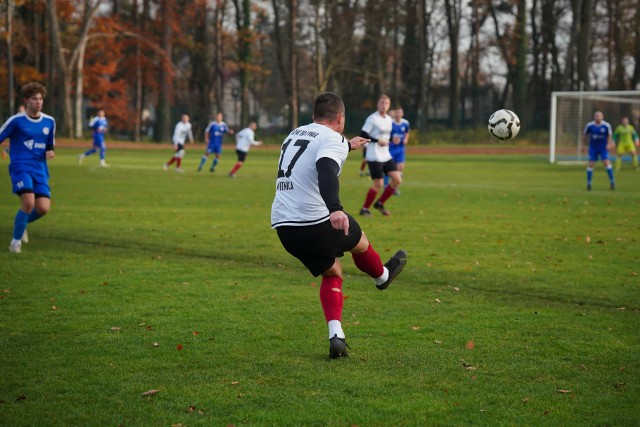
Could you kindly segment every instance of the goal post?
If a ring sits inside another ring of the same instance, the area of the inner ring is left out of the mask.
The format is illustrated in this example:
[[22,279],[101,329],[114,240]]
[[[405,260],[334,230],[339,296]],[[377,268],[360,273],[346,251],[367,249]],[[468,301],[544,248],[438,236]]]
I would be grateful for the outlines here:
[[630,122],[636,129],[640,128],[640,90],[633,91],[573,91],[551,92],[550,118],[549,147],[549,163],[572,163],[585,161],[586,156],[583,152],[583,130],[586,124],[592,120],[595,111],[602,111],[604,115],[604,120],[611,124],[613,131],[619,123],[622,117],[627,116]]

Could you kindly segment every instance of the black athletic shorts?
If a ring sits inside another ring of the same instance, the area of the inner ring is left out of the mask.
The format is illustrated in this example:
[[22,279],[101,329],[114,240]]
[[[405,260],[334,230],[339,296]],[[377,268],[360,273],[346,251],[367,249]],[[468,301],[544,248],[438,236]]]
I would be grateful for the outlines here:
[[368,164],[370,175],[372,179],[382,179],[386,173],[387,174],[393,171],[397,171],[397,167],[395,161],[392,159],[385,162],[367,162]]
[[243,162],[246,160],[247,152],[246,152],[239,150],[236,149],[236,150],[238,161]]
[[176,153],[184,149],[184,144],[177,144],[175,150]]
[[345,236],[344,231],[334,229],[329,220],[316,225],[304,226],[281,226],[276,229],[280,240],[285,249],[304,264],[314,277],[318,276],[332,267],[337,257],[341,257],[357,245],[362,235],[362,231],[358,223],[351,215],[347,214],[349,221],[349,234]]

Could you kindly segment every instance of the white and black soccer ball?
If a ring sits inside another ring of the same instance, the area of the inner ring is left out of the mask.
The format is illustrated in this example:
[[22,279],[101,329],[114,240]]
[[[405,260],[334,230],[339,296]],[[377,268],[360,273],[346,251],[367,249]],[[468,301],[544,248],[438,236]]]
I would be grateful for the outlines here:
[[488,129],[492,136],[503,141],[515,138],[519,132],[520,128],[520,120],[516,114],[513,111],[505,109],[501,109],[493,113],[490,117],[488,123]]

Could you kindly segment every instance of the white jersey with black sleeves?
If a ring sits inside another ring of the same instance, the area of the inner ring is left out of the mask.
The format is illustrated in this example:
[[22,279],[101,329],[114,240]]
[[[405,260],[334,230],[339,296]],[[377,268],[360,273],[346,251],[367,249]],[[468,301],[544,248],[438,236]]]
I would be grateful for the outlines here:
[[345,137],[321,124],[313,123],[297,128],[291,132],[282,144],[278,167],[278,176],[276,180],[275,197],[272,205],[271,218],[272,229],[282,226],[302,226],[318,224],[329,219],[330,213],[320,193],[316,163],[320,158],[328,158],[334,160],[338,165],[341,172],[349,151],[349,143]]
[[370,162],[386,162],[392,158],[389,152],[388,144],[390,140],[392,129],[392,125],[393,121],[390,115],[381,116],[379,112],[375,112],[368,117],[361,130],[367,133],[373,138],[385,143],[383,146],[378,143],[368,143],[366,150],[366,160]]

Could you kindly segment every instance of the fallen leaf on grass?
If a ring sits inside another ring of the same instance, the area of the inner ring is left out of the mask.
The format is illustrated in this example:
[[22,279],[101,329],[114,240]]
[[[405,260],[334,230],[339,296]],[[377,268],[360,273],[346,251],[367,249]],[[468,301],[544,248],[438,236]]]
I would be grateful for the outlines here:
[[570,390],[558,389],[560,390],[555,390],[560,393],[562,394],[571,393],[573,392]]
[[419,326],[412,326],[411,329],[415,331],[419,330],[422,328]]
[[183,427],[185,426],[181,423],[176,423],[178,424],[172,424],[171,427]]
[[148,331],[152,330],[152,326],[150,325],[148,325],[144,328]]
[[51,310],[53,310],[53,311],[57,310],[57,306],[53,305],[51,306]]
[[142,393],[142,396],[152,396],[158,393],[161,390],[152,389]]
[[639,273],[635,272],[630,273],[633,275],[631,276],[638,276],[638,274]]
[[189,413],[193,413],[196,409],[196,407],[192,405],[187,409],[188,414]]
[[461,290],[457,287],[452,288],[455,290],[453,291],[459,291]]
[[312,288],[317,288],[317,286],[316,282],[311,282],[310,285]]
[[183,345],[182,344],[178,344],[177,346],[176,344],[176,348],[177,350],[181,350],[183,349]]
[[109,329],[113,331],[117,331],[121,330],[121,327],[115,326],[113,327],[112,327]]
[[438,340],[434,340],[434,344],[442,344],[442,341]]
[[24,395],[21,395],[16,398],[16,402],[22,401],[27,399],[28,398]]
[[441,299],[440,301],[437,297],[435,300],[435,302],[440,303],[441,303]]
[[233,381],[229,384],[234,385],[238,385],[241,383],[238,381]]
[[465,346],[466,348],[466,349],[470,350],[474,349],[475,345],[474,341],[472,340],[468,341]]
[[155,342],[151,345],[153,345],[153,347],[158,347],[161,345],[157,342]]
[[591,240],[590,236],[586,236],[585,239],[586,242],[589,243],[591,242]]
[[199,334],[199,332],[197,331],[193,331],[192,333],[194,336]]
[[525,403],[529,402],[529,398],[526,397],[521,400]]

